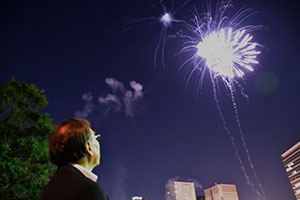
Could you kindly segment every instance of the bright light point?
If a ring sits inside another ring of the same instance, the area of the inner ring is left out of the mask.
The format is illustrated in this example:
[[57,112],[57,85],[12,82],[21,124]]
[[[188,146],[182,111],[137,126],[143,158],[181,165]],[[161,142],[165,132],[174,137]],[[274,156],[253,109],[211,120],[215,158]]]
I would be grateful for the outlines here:
[[166,26],[168,25],[172,22],[172,18],[169,13],[165,13],[161,18],[161,22]]
[[163,14],[162,20],[166,22],[170,22],[171,20],[170,16],[167,12],[164,16]]
[[248,34],[244,36],[245,30],[234,32],[231,28],[227,29],[222,29],[217,32],[213,31],[209,33],[203,37],[201,43],[200,41],[196,47],[198,49],[196,54],[202,58],[206,60],[206,66],[217,74],[225,78],[234,78],[235,76],[240,77],[244,76],[243,70],[254,71],[250,64],[259,64],[255,59],[257,54],[261,52],[255,51],[256,43],[251,43],[252,36]]

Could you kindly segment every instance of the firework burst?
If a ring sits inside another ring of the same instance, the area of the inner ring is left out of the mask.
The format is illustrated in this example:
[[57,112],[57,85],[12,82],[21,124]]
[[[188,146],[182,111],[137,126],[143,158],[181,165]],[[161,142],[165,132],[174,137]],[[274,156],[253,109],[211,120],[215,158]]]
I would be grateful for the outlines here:
[[[186,6],[189,2],[191,0],[183,0],[178,6],[174,7],[174,0],[170,1],[159,0],[154,3],[150,0],[149,2],[154,9],[159,12],[159,16],[140,17],[136,17],[127,19],[123,24],[124,28],[123,28],[122,32],[126,31],[141,23],[159,23],[161,24],[161,28],[158,41],[156,47],[155,46],[154,59],[154,64],[156,67],[159,60],[158,58],[160,57],[161,61],[160,63],[164,68],[165,66],[165,48],[168,37],[168,31],[172,26],[175,23],[185,23],[185,21],[178,19],[175,18],[175,16],[179,10]],[[158,55],[161,53],[161,56]]]
[[[221,77],[228,84],[232,84],[233,81],[244,77],[245,73],[254,71],[254,66],[258,64],[257,57],[261,52],[256,49],[261,46],[261,45],[253,41],[253,36],[249,33],[262,28],[262,26],[249,25],[243,26],[240,24],[255,13],[250,9],[241,10],[230,18],[228,15],[229,11],[232,6],[231,1],[226,4],[225,3],[216,6],[215,14],[212,12],[211,5],[208,3],[207,9],[202,16],[195,14],[192,20],[193,23],[186,26],[191,34],[182,36],[186,40],[184,46],[180,53],[184,53],[188,52],[189,58],[180,66],[183,68],[192,66],[192,70],[188,70],[188,82],[194,72],[200,71],[202,74],[208,69],[214,76],[214,78]],[[187,63],[189,63],[194,63],[191,65]]]
[[[254,71],[254,65],[258,65],[257,56],[261,53],[257,49],[260,45],[253,41],[253,36],[249,34],[254,30],[261,29],[261,26],[250,25],[242,26],[243,22],[255,13],[249,9],[241,10],[230,18],[229,12],[233,5],[231,1],[221,1],[213,12],[211,2],[207,2],[207,8],[202,17],[197,13],[193,18],[193,24],[186,25],[191,34],[182,36],[186,40],[184,46],[180,53],[188,53],[188,59],[181,65],[180,69],[187,69],[187,83],[189,82],[193,74],[202,74],[198,77],[198,90],[201,86],[205,72],[208,71],[213,88],[214,99],[222,121],[225,130],[230,138],[235,151],[235,155],[238,160],[247,183],[258,196],[259,200],[265,200],[264,191],[258,177],[250,156],[241,125],[238,113],[237,104],[235,98],[236,89],[235,84],[241,87],[238,80],[244,78],[246,72],[250,72]],[[217,92],[217,78],[221,78],[230,92],[231,99],[239,132],[239,138],[242,143],[243,149],[247,156],[247,162],[244,162],[237,147],[237,142],[236,137],[228,127],[226,120],[218,99]],[[251,169],[258,187],[252,181],[247,170],[247,164]]]
[[245,35],[245,30],[239,30],[233,33],[231,28],[227,29],[222,29],[217,32],[214,31],[205,35],[197,45],[197,54],[200,58],[205,60],[205,65],[217,75],[219,75],[223,77],[232,79],[236,76],[241,77],[244,75],[244,70],[253,71],[252,64],[258,64],[256,57],[260,52],[254,49],[258,45],[250,40],[253,38],[248,34]]

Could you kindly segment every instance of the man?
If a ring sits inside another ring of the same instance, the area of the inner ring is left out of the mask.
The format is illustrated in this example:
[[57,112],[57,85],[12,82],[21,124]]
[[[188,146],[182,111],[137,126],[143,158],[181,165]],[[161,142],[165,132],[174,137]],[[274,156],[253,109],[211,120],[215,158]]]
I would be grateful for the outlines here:
[[90,128],[90,124],[87,120],[81,119],[68,119],[63,121],[56,127],[55,131],[51,134],[49,144],[49,153],[51,162],[58,166],[57,171],[46,187],[42,195],[41,200],[109,200],[102,188],[96,183],[98,177],[91,171],[100,164],[100,145],[97,139],[100,135],[95,135],[95,132]]

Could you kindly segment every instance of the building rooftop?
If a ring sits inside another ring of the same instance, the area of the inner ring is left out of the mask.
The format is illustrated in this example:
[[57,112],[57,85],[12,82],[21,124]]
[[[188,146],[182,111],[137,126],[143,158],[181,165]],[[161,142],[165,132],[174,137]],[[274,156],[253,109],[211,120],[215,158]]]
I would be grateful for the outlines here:
[[300,147],[300,140],[299,142],[285,152],[280,156],[282,157],[286,157],[287,156],[298,148]]

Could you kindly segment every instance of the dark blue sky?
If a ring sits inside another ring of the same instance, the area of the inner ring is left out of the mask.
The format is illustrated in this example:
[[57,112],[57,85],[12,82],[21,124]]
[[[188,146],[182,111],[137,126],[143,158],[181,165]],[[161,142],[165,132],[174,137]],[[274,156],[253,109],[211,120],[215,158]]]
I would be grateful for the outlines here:
[[[183,58],[173,56],[183,45],[182,40],[172,37],[168,39],[166,47],[166,67],[153,65],[153,59],[161,28],[159,23],[141,23],[125,32],[120,25],[125,17],[156,17],[160,15],[147,1],[138,0],[128,1],[115,0],[107,1],[67,1],[1,1],[0,6],[0,64],[1,68],[0,79],[3,83],[11,77],[37,85],[40,89],[44,89],[50,104],[44,111],[49,113],[56,123],[66,118],[74,117],[75,112],[83,109],[82,95],[90,92],[93,97],[93,110],[86,118],[91,121],[93,128],[103,134],[101,166],[95,169],[105,190],[112,199],[126,200],[135,195],[143,196],[151,200],[164,200],[164,187],[169,179],[196,180],[206,189],[216,183],[236,183],[240,200],[254,200],[256,196],[247,185],[237,160],[230,140],[225,131],[214,101],[210,82],[206,76],[202,89],[198,94],[195,90],[195,80],[186,85],[182,73],[178,70]],[[237,92],[239,116],[253,163],[268,199],[277,200],[290,200],[294,197],[280,157],[282,153],[299,141],[300,114],[300,90],[298,77],[300,73],[299,3],[291,1],[252,1],[240,0],[236,6],[241,7],[245,5],[259,12],[247,22],[266,25],[267,29],[253,32],[254,38],[265,46],[258,58],[261,66],[256,66],[254,73],[247,73],[244,92],[249,96],[249,102]],[[128,91],[130,81],[135,81],[143,85],[143,99],[136,108],[133,117],[128,117],[124,112],[104,113],[106,109],[97,102],[99,95],[103,97],[112,92],[105,83],[105,78],[114,78],[123,83]],[[237,140],[239,143],[230,97],[225,91],[224,87],[220,87],[221,106]],[[189,20],[194,6],[201,10],[200,1],[193,0],[176,14],[177,18]],[[179,26],[172,26],[168,33],[172,35],[184,29]],[[247,170],[254,183],[255,180],[248,165]],[[274,86],[273,90],[265,93],[265,89]],[[242,158],[245,163],[247,158],[242,152]],[[175,7],[182,3],[175,0]],[[239,151],[243,151],[242,146],[238,143]],[[155,1],[153,5],[160,6]]]

